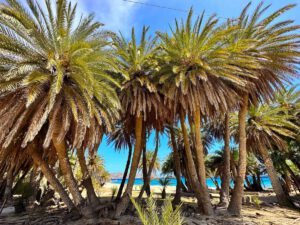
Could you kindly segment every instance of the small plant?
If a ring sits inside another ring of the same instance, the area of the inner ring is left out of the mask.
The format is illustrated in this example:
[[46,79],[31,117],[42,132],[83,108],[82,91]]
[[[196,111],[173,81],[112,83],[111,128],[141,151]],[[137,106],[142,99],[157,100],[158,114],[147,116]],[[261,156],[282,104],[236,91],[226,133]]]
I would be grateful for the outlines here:
[[131,200],[137,211],[140,219],[144,225],[182,225],[184,221],[181,215],[181,205],[177,206],[175,210],[173,210],[173,208],[171,198],[168,197],[164,202],[164,203],[161,209],[161,213],[160,214],[156,203],[156,202],[153,198],[152,196],[146,200],[146,206],[144,207],[140,204],[136,202],[132,197]]
[[170,178],[166,177],[164,178],[159,179],[159,184],[163,187],[161,195],[162,199],[165,199],[166,197],[166,189],[168,185],[169,185],[171,181]]
[[111,195],[111,200],[112,202],[117,192],[118,188],[117,186],[112,186],[111,189],[112,197]]
[[258,209],[262,208],[260,206],[262,202],[259,198],[258,196],[254,196],[253,195],[252,200],[256,208]]

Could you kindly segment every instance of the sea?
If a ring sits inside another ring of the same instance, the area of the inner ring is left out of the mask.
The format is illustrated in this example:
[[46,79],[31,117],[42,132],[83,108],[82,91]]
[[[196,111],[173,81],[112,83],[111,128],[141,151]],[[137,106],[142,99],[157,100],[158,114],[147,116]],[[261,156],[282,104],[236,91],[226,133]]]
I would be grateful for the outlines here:
[[[263,188],[267,189],[272,187],[270,179],[268,176],[261,176],[261,183]],[[209,178],[208,177],[206,181],[208,188],[215,189],[216,187],[212,180]],[[155,178],[157,179],[151,179],[150,185],[155,186],[161,186],[159,182],[159,178]],[[136,178],[134,184],[135,185],[143,185],[143,179],[141,178]],[[175,178],[170,178],[170,182],[169,186],[176,186],[177,182]],[[112,178],[111,183],[117,184],[120,184],[122,180],[123,179],[113,179]],[[221,181],[219,177],[216,180],[218,183],[221,188]],[[249,177],[250,183],[253,177]],[[184,178],[182,178],[183,183],[185,182]],[[231,182],[231,186],[233,187],[233,182]],[[128,180],[127,179],[125,183],[127,183]]]

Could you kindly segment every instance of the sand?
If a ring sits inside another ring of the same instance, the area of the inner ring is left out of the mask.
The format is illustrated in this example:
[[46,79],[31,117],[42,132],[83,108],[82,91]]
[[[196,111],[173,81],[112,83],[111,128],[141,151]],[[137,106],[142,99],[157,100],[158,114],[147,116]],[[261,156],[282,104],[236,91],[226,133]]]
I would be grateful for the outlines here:
[[[183,214],[185,222],[185,225],[300,225],[300,212],[295,210],[279,206],[276,202],[276,198],[274,192],[263,192],[255,193],[245,192],[245,195],[248,200],[252,198],[252,203],[248,202],[243,205],[242,217],[232,217],[228,216],[225,208],[216,208],[214,217],[207,217],[197,213],[197,207],[195,198],[191,197],[182,197],[183,204]],[[37,208],[37,210],[30,210],[25,213],[17,215],[12,213],[4,215],[0,215],[0,224],[41,224],[45,225],[64,224],[76,225],[87,224],[102,224],[108,225],[112,224],[129,225],[136,225],[140,224],[137,216],[122,216],[119,222],[108,219],[101,218],[97,219],[83,219],[76,221],[64,221],[63,218],[66,214],[66,209],[63,207],[59,208],[55,207],[50,207],[46,208]],[[107,182],[100,190],[100,196],[102,200],[110,201],[113,190],[120,185]],[[152,194],[154,198],[159,198],[162,190],[162,186],[151,186]],[[217,204],[219,196],[215,190],[210,190],[213,204]],[[175,193],[177,187],[171,186],[166,187],[167,194],[171,195]],[[138,196],[141,186],[135,185],[133,189],[133,195],[134,197]],[[253,203],[253,199],[258,197],[260,200],[260,204]],[[143,197],[146,197],[145,193]]]

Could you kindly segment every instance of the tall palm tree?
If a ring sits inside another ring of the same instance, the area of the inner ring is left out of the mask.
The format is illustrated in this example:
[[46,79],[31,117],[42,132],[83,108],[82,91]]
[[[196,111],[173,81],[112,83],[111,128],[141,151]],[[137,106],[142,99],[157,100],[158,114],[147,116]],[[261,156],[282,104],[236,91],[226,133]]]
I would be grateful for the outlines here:
[[127,41],[122,35],[114,37],[114,47],[116,56],[118,60],[119,71],[125,78],[120,93],[120,99],[124,113],[132,125],[135,133],[135,143],[133,157],[131,165],[127,187],[120,202],[117,207],[115,216],[118,217],[123,213],[129,204],[135,177],[140,159],[143,139],[142,131],[149,127],[153,127],[158,128],[163,126],[164,117],[163,113],[165,109],[161,96],[158,92],[156,85],[152,79],[153,75],[156,71],[155,65],[157,64],[155,57],[157,51],[156,46],[156,39],[150,38],[147,37],[148,27],[143,27],[141,38],[138,42],[133,28],[132,31],[131,40]]
[[[281,177],[285,180],[286,187],[289,193],[291,190],[291,181],[293,181],[293,185],[299,190],[300,190],[300,181],[298,176],[297,175],[297,171],[299,174],[299,171],[295,165],[296,164],[291,163],[287,157],[286,151],[280,151],[277,149],[273,149],[270,153],[270,155],[277,173],[279,173]],[[289,149],[286,150],[289,151]]]
[[[16,0],[8,0],[0,10],[0,47],[1,51],[0,68],[0,113],[2,113],[0,131],[0,141],[2,149],[9,149],[15,139],[20,137],[21,141],[20,145],[23,149],[38,138],[45,141],[35,148],[43,147],[45,152],[53,148],[52,154],[56,153],[67,186],[73,197],[75,205],[83,206],[84,200],[79,191],[77,183],[72,172],[67,153],[68,149],[93,148],[98,145],[102,126],[109,130],[118,115],[119,100],[114,87],[119,84],[106,72],[114,69],[111,51],[107,47],[109,43],[105,32],[99,31],[102,24],[94,21],[93,15],[84,16],[79,23],[74,23],[77,15],[76,6],[66,0],[58,0],[53,7],[51,0],[44,0],[46,10],[37,1],[27,0],[28,9]],[[49,181],[54,180],[53,174],[49,173],[45,161],[41,160],[40,152],[32,155],[36,164],[40,165],[43,172]]]
[[[233,32],[235,32],[235,28],[222,25],[218,26],[218,20],[213,16],[208,19],[206,23],[203,22],[204,14],[197,18],[194,24],[192,22],[192,8],[185,23],[181,22],[175,21],[175,28],[171,30],[171,36],[167,33],[158,33],[161,43],[163,64],[160,73],[160,82],[163,86],[163,90],[171,107],[179,110],[180,119],[185,142],[185,147],[188,160],[189,170],[191,174],[199,204],[203,204],[203,212],[208,215],[213,213],[206,184],[206,175],[204,161],[204,153],[200,130],[201,129],[202,115],[210,116],[215,114],[215,112],[226,112],[236,104],[237,94],[228,84],[243,86],[246,84],[241,77],[248,74],[237,68],[242,64],[245,68],[252,67],[257,64],[252,58],[241,54],[244,51],[249,48],[250,43],[232,44],[224,38]],[[186,114],[192,117],[194,123],[196,159],[194,164],[192,157],[192,153],[188,144],[188,135],[186,131],[184,122]],[[235,70],[239,70],[239,75],[235,76]],[[195,163],[198,168],[196,170]]]
[[247,138],[248,148],[258,152],[261,156],[263,160],[266,167],[267,172],[271,180],[272,185],[275,192],[278,200],[281,205],[291,205],[287,195],[284,191],[281,185],[271,158],[268,149],[272,149],[275,145],[279,149],[283,150],[287,148],[287,145],[283,137],[287,137],[292,138],[295,136],[295,131],[298,131],[299,128],[294,124],[289,121],[291,116],[285,113],[282,113],[283,108],[276,106],[271,106],[266,104],[256,107],[250,107],[248,116],[247,131]]
[[[244,181],[246,170],[246,122],[247,112],[249,104],[271,100],[275,91],[282,87],[284,82],[288,80],[297,73],[296,65],[299,54],[298,48],[299,36],[294,34],[299,27],[294,25],[292,20],[274,22],[281,15],[296,5],[288,5],[278,10],[263,18],[262,16],[271,5],[264,6],[261,2],[256,8],[252,14],[249,13],[250,2],[242,11],[239,18],[231,24],[238,27],[238,32],[232,35],[231,39],[234,43],[238,40],[254,40],[251,47],[244,54],[258,59],[259,65],[255,68],[251,69],[247,69],[249,82],[247,86],[247,90],[241,90],[241,94],[242,98],[240,102],[239,123],[239,161],[238,174],[230,204],[228,210],[231,214],[240,215],[241,211],[242,200],[244,185]],[[246,69],[241,66],[242,71]]]

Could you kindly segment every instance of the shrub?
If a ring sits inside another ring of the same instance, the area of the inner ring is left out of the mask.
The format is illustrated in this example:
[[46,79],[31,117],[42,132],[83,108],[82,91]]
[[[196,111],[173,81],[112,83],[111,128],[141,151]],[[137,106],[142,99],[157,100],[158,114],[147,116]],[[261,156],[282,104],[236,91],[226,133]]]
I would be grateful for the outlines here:
[[258,196],[254,196],[253,195],[252,200],[254,204],[257,209],[260,209],[260,206],[262,202],[259,198]]
[[164,202],[164,203],[161,209],[161,213],[160,214],[156,203],[152,196],[146,200],[146,206],[144,207],[132,198],[131,199],[131,200],[137,211],[140,219],[144,225],[171,225],[169,224],[176,225],[182,225],[183,223],[183,219],[181,215],[181,205],[177,206],[175,210],[173,210],[173,208],[171,198],[168,197]]

